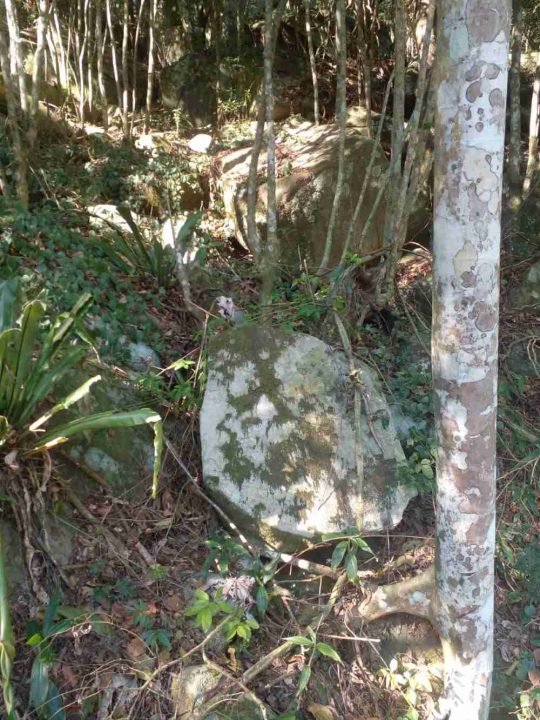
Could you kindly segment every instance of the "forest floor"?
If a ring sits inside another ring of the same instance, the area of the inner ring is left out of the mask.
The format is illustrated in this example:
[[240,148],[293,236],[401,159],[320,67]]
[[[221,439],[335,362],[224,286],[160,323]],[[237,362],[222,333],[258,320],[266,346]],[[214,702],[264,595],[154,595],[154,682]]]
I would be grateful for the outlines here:
[[[189,664],[213,662],[224,671],[219,693],[234,696],[243,691],[237,679],[289,636],[306,636],[308,625],[317,628],[317,638],[340,655],[308,652],[302,645],[275,660],[248,685],[275,717],[323,720],[411,720],[427,717],[441,679],[433,632],[405,617],[361,627],[353,612],[362,594],[361,582],[343,587],[327,619],[323,617],[335,582],[319,571],[322,564],[328,570],[334,544],[325,542],[302,557],[315,563],[306,571],[286,562],[271,565],[268,558],[246,560],[246,551],[202,489],[197,423],[204,382],[205,352],[208,335],[226,326],[213,301],[219,295],[231,296],[247,314],[256,306],[258,283],[250,256],[225,232],[221,203],[214,193],[212,157],[190,154],[166,115],[158,115],[155,130],[161,130],[161,147],[151,151],[123,145],[117,135],[75,133],[67,142],[63,130],[45,140],[33,166],[34,207],[30,213],[2,211],[0,269],[23,274],[28,297],[39,295],[57,312],[68,310],[82,292],[90,292],[106,332],[99,349],[103,360],[116,367],[126,365],[126,341],[143,342],[159,354],[164,372],[151,368],[133,381],[144,398],[158,404],[179,459],[166,450],[158,499],[133,502],[107,494],[99,484],[77,514],[77,532],[62,591],[46,608],[34,608],[22,596],[12,603],[18,646],[13,682],[20,699],[27,699],[36,648],[28,642],[52,616],[57,624],[47,640],[49,681],[59,689],[65,711],[47,717],[160,719],[174,717],[171,682],[184,660]],[[529,359],[540,353],[538,320],[533,313],[511,310],[506,298],[540,254],[537,238],[540,221],[528,208],[504,236],[499,433],[499,480],[497,550],[496,665],[492,718],[540,718],[540,598],[539,377],[518,372],[508,364],[513,346],[524,346]],[[353,339],[356,353],[378,370],[390,395],[405,404],[421,431],[406,446],[409,478],[420,492],[393,533],[366,539],[374,555],[359,555],[359,568],[371,582],[394,582],[429,566],[434,552],[433,473],[433,450],[429,356],[429,248],[412,248],[400,272],[400,299],[393,309],[393,327],[374,321]],[[203,333],[184,306],[182,294],[175,283],[159,284],[151,274],[115,261],[105,232],[89,226],[87,208],[99,203],[128,204],[146,235],[157,232],[157,217],[181,211],[189,194],[207,207],[201,227],[205,280],[192,287],[195,302],[209,311]],[[270,603],[250,641],[237,636],[232,645],[210,637],[185,614],[197,588],[207,587],[209,571],[216,572],[216,564],[230,576],[244,578],[249,569],[263,579]],[[273,321],[315,335],[323,311],[310,292],[309,279],[283,276],[277,291]],[[226,127],[220,134],[223,149],[246,139],[246,124]],[[66,475],[61,458],[56,458],[53,472]],[[118,541],[114,542],[98,531],[105,526]]]

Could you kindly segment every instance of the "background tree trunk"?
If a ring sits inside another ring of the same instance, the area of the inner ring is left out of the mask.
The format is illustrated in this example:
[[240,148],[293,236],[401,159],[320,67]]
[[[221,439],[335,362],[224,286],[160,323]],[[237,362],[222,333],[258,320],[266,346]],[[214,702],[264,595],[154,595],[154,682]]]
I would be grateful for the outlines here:
[[515,190],[520,184],[521,127],[521,84],[520,79],[523,23],[523,9],[521,0],[513,0],[514,14],[514,20],[512,32],[510,76],[509,83],[510,121],[508,160],[508,178],[511,185]]
[[316,62],[311,26],[310,9],[310,0],[304,0],[305,14],[305,23],[308,48],[313,90],[314,114],[314,121],[316,125],[319,125],[320,119],[318,85]]
[[36,123],[37,117],[43,67],[50,7],[49,0],[39,0],[39,14],[37,23],[36,38],[36,48],[33,61],[32,90],[30,108],[28,122],[28,144],[30,149],[34,146],[37,135],[37,128]]
[[538,156],[538,146],[540,130],[540,104],[539,100],[540,92],[540,52],[537,52],[536,70],[530,114],[528,153],[527,165],[522,194],[524,200],[529,195],[534,177],[537,170]]
[[[437,620],[445,657],[445,694],[441,702],[441,716],[450,720],[486,720],[488,716],[493,658],[494,558],[495,542],[496,436],[500,225],[510,14],[509,0],[492,0],[481,4],[463,0],[449,0],[440,7],[438,42],[439,79],[436,118],[432,353],[437,445],[437,552],[436,556]],[[469,117],[477,118],[482,108],[482,122],[471,123]]]
[[3,0],[6,14],[9,38],[9,55],[12,67],[18,83],[19,91],[19,103],[25,117],[28,110],[28,100],[21,42],[16,6],[13,0]]
[[337,0],[336,7],[336,49],[338,74],[337,79],[336,120],[339,128],[338,169],[335,192],[327,232],[323,257],[319,269],[319,274],[327,269],[331,254],[335,224],[339,210],[343,188],[345,156],[346,122],[346,60],[347,56],[346,47],[346,0]]
[[129,23],[130,17],[129,0],[123,0],[123,28],[122,51],[122,126],[124,139],[128,139],[130,134],[129,117],[128,119],[129,109],[129,66],[128,61],[129,39]]
[[155,68],[155,26],[157,10],[157,0],[150,0],[150,7],[148,45],[148,60],[147,79],[146,102],[145,133],[148,129],[149,121],[151,111]]

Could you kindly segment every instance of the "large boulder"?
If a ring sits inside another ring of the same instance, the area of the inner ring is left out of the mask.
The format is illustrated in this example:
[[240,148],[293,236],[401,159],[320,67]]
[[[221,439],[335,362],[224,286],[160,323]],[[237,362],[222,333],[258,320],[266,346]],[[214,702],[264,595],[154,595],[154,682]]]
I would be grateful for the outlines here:
[[[318,266],[322,259],[334,198],[338,169],[339,132],[335,126],[314,126],[307,122],[296,126],[289,125],[278,135],[277,198],[281,260],[286,264],[299,265],[299,254],[312,266]],[[375,160],[363,204],[354,228],[350,250],[365,255],[383,248],[384,229],[384,197],[375,213],[364,242],[360,245],[360,236],[375,201],[381,178],[388,164],[382,148],[378,147],[358,129],[347,129],[345,152],[345,177],[341,201],[334,230],[330,264],[335,266],[339,262],[373,149]],[[227,154],[221,158],[222,171],[221,184],[226,215],[238,240],[248,247],[247,222],[247,182],[251,153],[251,148],[244,148]],[[259,182],[256,220],[260,236],[264,238],[266,230],[266,212],[267,186],[264,180]],[[260,155],[259,166],[266,164],[266,150]],[[256,253],[258,248],[249,248]]]
[[204,482],[242,530],[253,537],[261,537],[270,545],[292,551],[320,538],[321,534],[353,527],[364,533],[377,532],[393,527],[398,523],[407,504],[415,492],[398,485],[396,478],[397,467],[404,457],[386,400],[371,369],[359,363],[363,389],[361,441],[364,464],[364,479],[358,478],[354,416],[354,388],[345,356],[313,336],[288,333],[275,328],[242,324],[219,335],[212,342],[209,357],[209,373],[200,422]]

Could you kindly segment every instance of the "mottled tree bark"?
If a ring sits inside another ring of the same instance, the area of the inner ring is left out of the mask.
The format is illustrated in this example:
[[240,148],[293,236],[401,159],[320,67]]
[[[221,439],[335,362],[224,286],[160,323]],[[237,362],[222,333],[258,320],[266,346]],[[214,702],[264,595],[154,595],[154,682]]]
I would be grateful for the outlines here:
[[511,47],[511,58],[509,88],[510,120],[508,166],[508,179],[514,190],[520,185],[521,125],[521,99],[520,95],[521,89],[520,77],[523,24],[523,10],[521,0],[513,0],[514,14]]
[[377,590],[359,610],[367,620],[400,610],[429,618],[441,636],[445,666],[445,689],[433,716],[442,720],[488,720],[493,658],[494,558],[495,543],[496,427],[500,224],[510,20],[509,0],[446,0],[439,15],[438,48],[439,77],[436,114],[432,357],[437,445],[437,545],[434,587],[426,574],[409,581]]
[[334,231],[338,212],[340,207],[343,189],[345,162],[346,116],[346,59],[347,55],[346,40],[346,0],[336,0],[336,48],[338,75],[337,80],[336,119],[339,129],[338,166],[336,185],[334,197],[327,232],[323,257],[320,264],[318,273],[320,274],[328,269],[328,265],[331,255]]
[[305,23],[307,39],[313,90],[314,108],[314,121],[316,125],[319,125],[320,120],[318,84],[315,54],[311,27],[310,10],[310,0],[304,0],[305,14]]
[[441,705],[443,716],[453,720],[482,720],[488,717],[493,657],[494,555],[495,545],[496,437],[500,223],[510,22],[510,0],[449,0],[439,18],[438,50],[440,75],[436,116],[432,351],[437,447],[437,619],[445,656],[445,696]]
[[527,165],[522,194],[524,199],[529,195],[534,176],[537,169],[538,157],[538,149],[540,129],[540,104],[539,100],[540,92],[540,51],[537,55],[536,73],[534,83],[530,114],[528,154]]

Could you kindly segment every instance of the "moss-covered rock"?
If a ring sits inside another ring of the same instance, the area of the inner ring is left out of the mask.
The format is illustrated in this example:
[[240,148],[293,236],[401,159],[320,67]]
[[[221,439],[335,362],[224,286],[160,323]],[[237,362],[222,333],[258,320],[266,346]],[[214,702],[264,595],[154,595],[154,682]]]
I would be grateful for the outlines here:
[[354,413],[354,390],[345,356],[316,338],[263,326],[241,325],[214,338],[210,351],[208,382],[201,414],[201,438],[204,481],[245,532],[284,549],[295,550],[325,533],[355,526],[362,532],[379,531],[395,526],[413,493],[396,483],[396,466],[404,457],[386,401],[371,370],[362,364],[360,372],[363,389],[362,446],[364,478],[358,478]]

